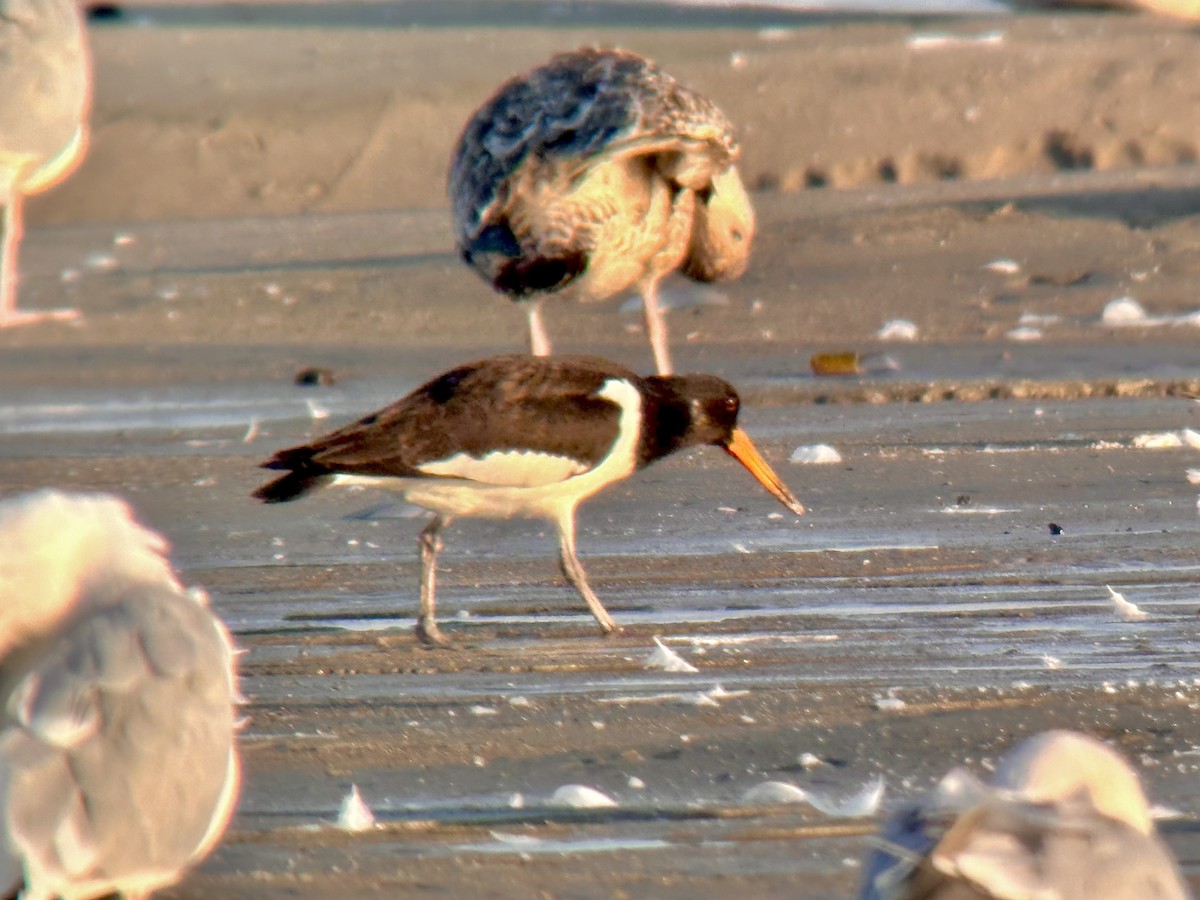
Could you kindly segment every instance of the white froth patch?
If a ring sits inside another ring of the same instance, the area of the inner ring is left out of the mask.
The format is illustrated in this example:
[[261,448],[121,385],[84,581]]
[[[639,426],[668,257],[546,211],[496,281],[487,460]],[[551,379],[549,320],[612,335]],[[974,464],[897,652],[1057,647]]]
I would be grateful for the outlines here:
[[643,662],[643,667],[647,669],[658,669],[666,672],[677,673],[695,673],[699,671],[696,667],[662,643],[658,636],[654,636],[655,649]]
[[1137,449],[1176,449],[1184,446],[1184,440],[1180,432],[1160,432],[1156,433],[1146,433],[1135,436],[1132,440],[1132,446]]
[[1059,323],[1063,317],[1057,314],[1044,314],[1025,312],[1020,317],[1018,321],[1018,325],[1039,328]]
[[1133,622],[1144,621],[1149,615],[1135,604],[1129,601],[1119,592],[1106,585],[1114,611],[1119,619],[1126,622]]
[[748,691],[728,691],[720,685],[716,685],[708,691],[668,692],[649,694],[618,695],[609,697],[599,698],[596,702],[603,704],[624,706],[629,705],[641,705],[665,703],[674,703],[692,706],[711,707],[719,707],[722,699],[744,696]]
[[561,482],[587,471],[588,466],[578,460],[565,456],[530,450],[496,450],[477,458],[461,452],[445,459],[422,464],[416,468],[428,475],[455,477],[483,483],[515,487],[534,487]]
[[947,505],[940,510],[943,514],[954,515],[997,515],[1018,513],[1019,509],[985,505],[955,505]]

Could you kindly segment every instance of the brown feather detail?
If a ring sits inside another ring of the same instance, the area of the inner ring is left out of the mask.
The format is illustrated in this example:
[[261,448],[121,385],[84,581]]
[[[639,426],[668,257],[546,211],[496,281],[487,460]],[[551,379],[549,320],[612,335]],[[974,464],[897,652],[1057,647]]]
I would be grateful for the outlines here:
[[587,257],[580,251],[562,257],[504,260],[490,280],[495,288],[518,299],[530,294],[554,292],[566,286],[587,269]]
[[314,487],[325,476],[342,473],[420,478],[436,477],[418,470],[421,465],[463,454],[480,459],[492,451],[525,450],[572,458],[589,467],[601,460],[615,440],[620,409],[612,402],[594,395],[607,380],[620,378],[640,387],[644,381],[632,372],[607,361],[585,357],[555,357],[503,356],[472,363],[446,372],[395,403],[310,443],[281,451],[262,464],[264,468],[292,470],[290,474],[257,490],[254,496],[267,502],[289,501]]
[[554,57],[546,65],[506,82],[471,118],[458,141],[448,181],[459,253],[497,290],[518,297],[572,288],[579,299],[602,300],[634,287],[646,293],[674,269],[705,282],[736,277],[745,269],[754,230],[754,213],[735,166],[740,153],[730,122],[711,101],[676,81],[651,61],[627,51],[586,48]]

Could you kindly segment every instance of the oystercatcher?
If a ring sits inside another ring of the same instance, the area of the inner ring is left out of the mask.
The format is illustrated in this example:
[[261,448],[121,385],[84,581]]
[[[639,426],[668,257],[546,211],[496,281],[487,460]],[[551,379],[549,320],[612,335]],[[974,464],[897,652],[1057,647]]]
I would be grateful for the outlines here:
[[20,0],[16,3],[0,2],[0,203],[4,208],[0,246],[0,328],[51,320],[62,321],[78,318],[77,310],[20,311],[17,307],[17,255],[23,233],[22,214],[23,197],[49,188],[67,176],[81,160],[87,143],[87,119],[91,95],[91,70],[82,15],[76,0]]
[[1190,896],[1170,851],[1155,831],[1150,809],[1134,770],[1114,750],[1086,734],[1061,730],[1041,733],[1023,742],[1002,760],[990,785],[983,784],[960,768],[946,776],[928,799],[900,811],[886,824],[866,867],[861,900],[908,900],[944,898],[1060,898],[1064,900],[1185,900]]
[[579,503],[603,488],[680,449],[705,444],[718,445],[742,463],[766,489],[797,515],[804,510],[736,425],[740,400],[731,385],[709,374],[641,377],[614,363],[595,358],[514,355],[485,359],[444,373],[397,402],[309,444],[279,451],[261,466],[288,472],[255,491],[253,496],[268,503],[291,501],[330,481],[378,484],[401,492],[407,501],[435,513],[420,537],[421,595],[417,634],[428,643],[444,643],[435,619],[435,575],[441,528],[457,516],[543,518],[558,526],[563,572],[580,593],[605,634],[617,626],[590,587],[575,552],[575,511]]
[[112,496],[68,494],[47,490],[0,502],[0,710],[0,893],[7,896],[24,881],[23,897],[142,897],[174,883],[217,843],[233,812],[240,784],[233,736],[237,726],[235,656],[228,633],[198,590],[184,591],[164,557],[166,540],[136,522],[123,502]]
[[551,347],[541,319],[540,304],[545,295],[568,288],[581,300],[602,300],[633,287],[641,293],[647,330],[659,375],[672,373],[666,326],[658,292],[660,281],[674,270],[704,282],[734,279],[745,271],[755,226],[753,209],[736,167],[741,152],[729,121],[712,102],[676,81],[648,59],[628,51],[584,48],[556,56],[543,66],[503,84],[466,124],[454,152],[448,182],[457,245],[462,258],[499,291],[526,302],[533,354],[548,355]]

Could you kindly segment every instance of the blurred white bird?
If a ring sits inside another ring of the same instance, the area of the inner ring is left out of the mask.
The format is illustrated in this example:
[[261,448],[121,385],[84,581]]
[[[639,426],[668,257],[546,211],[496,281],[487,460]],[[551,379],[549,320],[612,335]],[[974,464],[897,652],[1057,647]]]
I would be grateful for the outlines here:
[[85,153],[88,132],[87,121],[91,98],[91,69],[83,18],[76,0],[0,0],[0,204],[3,208],[0,239],[0,328],[51,320],[69,320],[79,317],[76,310],[21,311],[17,307],[17,256],[23,232],[23,197],[45,190],[69,175]]
[[866,868],[861,896],[865,900],[1172,900],[1191,898],[1168,848],[1157,835],[1136,773],[1115,751],[1087,735],[1069,731],[1049,731],[1026,740],[1004,759],[991,786],[982,784],[963,769],[952,771],[923,802],[899,812],[886,824]]
[[24,898],[93,898],[116,892],[140,898],[180,880],[186,868],[212,850],[232,815],[239,787],[239,770],[234,745],[237,701],[235,654],[227,631],[210,609],[202,591],[182,589],[166,559],[167,541],[135,521],[125,503],[112,496],[71,494],[47,490],[0,502],[0,841],[0,891],[24,888]]

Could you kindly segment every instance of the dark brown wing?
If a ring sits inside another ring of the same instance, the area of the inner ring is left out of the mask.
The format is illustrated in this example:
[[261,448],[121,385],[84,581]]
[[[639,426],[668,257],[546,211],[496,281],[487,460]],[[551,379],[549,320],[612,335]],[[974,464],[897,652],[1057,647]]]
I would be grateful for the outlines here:
[[[494,451],[524,451],[574,459],[587,468],[599,462],[617,436],[620,409],[612,401],[594,396],[607,380],[618,378],[641,386],[640,377],[607,361],[585,357],[556,357],[508,356],[487,359],[448,371],[399,401],[307,445],[283,450],[261,465],[265,468],[291,471],[308,482],[336,473],[406,477],[430,477],[420,466],[460,455],[481,458]],[[260,488],[259,499],[289,499],[262,495]]]

